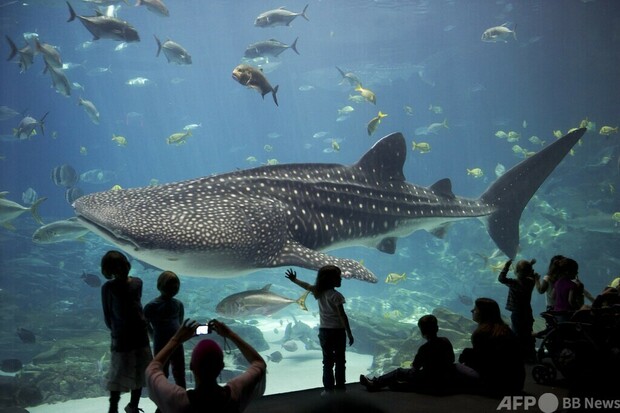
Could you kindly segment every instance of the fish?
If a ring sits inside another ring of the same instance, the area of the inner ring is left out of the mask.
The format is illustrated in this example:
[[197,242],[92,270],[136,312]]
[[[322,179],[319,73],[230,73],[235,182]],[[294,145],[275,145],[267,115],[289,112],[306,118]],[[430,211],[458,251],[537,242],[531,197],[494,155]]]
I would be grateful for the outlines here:
[[65,191],[65,199],[70,206],[78,197],[85,195],[82,189],[76,186],[72,186],[74,187],[68,188]]
[[71,95],[71,84],[61,68],[56,68],[49,65],[45,60],[46,69],[49,73],[52,79],[52,84],[55,90],[62,95],[67,97]]
[[279,86],[272,87],[271,85],[261,70],[246,64],[240,64],[234,68],[232,76],[236,81],[243,85],[256,90],[260,93],[263,98],[266,94],[271,93],[275,104],[278,106],[277,96],[276,96]]
[[20,115],[20,113],[6,105],[2,105],[4,106],[0,106],[0,121],[3,121],[11,119],[19,115]]
[[308,3],[304,8],[302,12],[298,13],[293,12],[289,11],[284,7],[282,7],[261,13],[255,20],[254,26],[263,28],[279,26],[289,26],[294,19],[299,16],[303,17],[305,20],[310,21],[309,20],[305,13],[308,7]]
[[245,50],[244,57],[249,58],[265,57],[266,56],[278,57],[281,53],[288,49],[292,49],[295,53],[299,55],[299,53],[296,47],[298,39],[297,37],[291,45],[287,45],[273,38],[268,40],[258,42],[250,44]]
[[461,303],[466,306],[469,306],[473,305],[473,301],[471,297],[467,295],[462,294],[458,294],[458,298]]
[[0,366],[0,370],[6,373],[14,373],[18,372],[23,369],[23,364],[20,359],[12,358],[10,359],[5,359],[1,361]]
[[169,39],[162,43],[157,36],[154,35],[158,48],[156,55],[157,58],[163,49],[164,54],[167,59],[168,63],[174,63],[180,65],[188,65],[192,64],[192,58],[187,50],[177,43]]
[[36,52],[40,53],[47,64],[48,65],[55,68],[63,68],[62,58],[56,47],[50,44],[42,43],[37,39],[35,41],[35,48]]
[[95,274],[89,273],[87,273],[83,271],[82,275],[80,277],[87,285],[91,287],[96,288],[101,286],[101,281],[100,277]]
[[499,26],[489,28],[484,31],[480,39],[484,42],[508,42],[508,38],[512,37],[517,41],[516,32],[516,25],[512,31],[507,27],[509,23],[505,23]]
[[127,80],[125,83],[126,85],[136,87],[143,87],[148,86],[152,84],[152,82],[150,79],[142,77],[138,77]]
[[618,126],[614,127],[608,126],[604,126],[599,130],[599,134],[602,135],[606,136],[610,136],[611,134],[618,133],[619,128]]
[[467,175],[470,175],[474,177],[475,178],[480,178],[484,176],[484,173],[482,169],[480,168],[473,168],[471,169],[467,168],[466,171],[467,171]]
[[36,337],[35,335],[32,331],[19,327],[16,332],[19,338],[22,342],[23,343],[28,344],[32,344],[36,342]]
[[285,341],[287,342],[282,343],[282,348],[287,351],[290,352],[294,352],[298,350],[298,345],[296,341],[292,340]]
[[158,15],[165,17],[169,17],[169,11],[165,4],[160,0],[137,0],[135,7],[145,5],[148,10]]
[[620,226],[614,224],[613,216],[608,213],[595,210],[591,210],[590,214],[579,216],[574,216],[565,218],[544,212],[540,212],[542,216],[552,223],[555,228],[558,229],[565,227],[571,230],[571,233],[580,232],[610,234],[620,235]]
[[97,235],[141,261],[185,275],[219,278],[240,276],[264,268],[294,266],[317,270],[328,263],[340,267],[344,278],[377,283],[377,277],[358,261],[329,255],[322,251],[351,246],[369,246],[391,254],[395,254],[397,237],[405,237],[420,229],[431,231],[443,228],[453,221],[476,218],[486,223],[489,236],[508,257],[515,257],[519,244],[519,220],[523,210],[539,187],[587,130],[578,129],[517,164],[498,179],[477,199],[460,198],[453,194],[450,179],[441,179],[428,188],[406,182],[403,169],[407,153],[405,138],[398,132],[383,137],[353,165],[309,163],[271,165],[154,186],[106,191],[84,195],[73,204],[75,214],[84,225]]
[[335,69],[336,68],[342,77],[342,81],[339,83],[342,84],[346,81],[349,82],[350,86],[354,87],[354,88],[361,85],[361,81],[354,73],[350,72],[345,72],[338,67],[336,65]]
[[38,212],[39,207],[48,197],[44,197],[38,198],[31,206],[27,207],[21,205],[13,201],[6,199],[7,191],[0,192],[0,225],[4,226],[5,228],[12,229],[11,221],[18,217],[26,211],[30,212],[37,223],[43,226],[43,222]]
[[78,105],[83,106],[83,107],[85,111],[88,115],[93,123],[98,125],[100,116],[99,112],[95,105],[90,101],[82,98],[80,96],[78,103]]
[[127,146],[128,140],[123,136],[113,134],[111,140],[115,142],[119,147],[123,147]]
[[395,273],[389,273],[386,277],[385,282],[389,284],[397,284],[402,281],[407,279],[406,278],[406,273],[399,274]]
[[185,131],[194,130],[198,128],[202,127],[202,123],[198,123],[196,124],[188,124],[183,127],[184,132]]
[[427,133],[437,134],[441,129],[445,128],[449,128],[447,124],[447,119],[444,119],[444,121],[440,123],[433,123],[429,125],[426,129],[427,129]]
[[282,353],[279,351],[275,351],[268,355],[267,357],[270,362],[279,363],[283,358]]
[[5,60],[9,61],[13,59],[19,53],[19,59],[18,63],[20,68],[20,72],[23,73],[33,64],[35,52],[33,48],[28,44],[19,50],[12,39],[7,35],[4,36],[9,44],[11,51],[8,58]]
[[363,88],[360,84],[355,87],[355,91],[359,92],[361,96],[365,98],[368,101],[374,104],[376,104],[376,97],[375,93],[368,89]]
[[79,181],[88,183],[93,184],[104,184],[112,181],[117,179],[117,175],[116,172],[109,170],[96,169],[92,169],[80,174]]
[[36,134],[36,128],[39,127],[44,136],[44,123],[45,119],[49,112],[49,111],[44,114],[42,118],[38,121],[30,116],[27,116],[22,119],[18,125],[14,130],[14,134],[18,139],[23,140],[29,139],[32,135]]
[[240,318],[259,315],[266,316],[270,316],[293,303],[297,303],[303,311],[307,311],[305,300],[309,293],[308,291],[296,300],[278,295],[270,291],[271,284],[267,284],[262,288],[258,290],[250,290],[230,295],[219,302],[216,307],[216,312],[220,315],[233,318]]
[[72,22],[77,17],[88,31],[93,35],[93,41],[101,39],[110,39],[118,41],[131,42],[136,42],[140,41],[139,35],[137,31],[132,25],[125,21],[120,19],[99,14],[95,16],[83,16],[77,15],[68,0],[67,3],[69,10],[70,16],[67,22]]
[[180,132],[172,134],[166,139],[167,144],[172,145],[170,144],[177,145],[177,146],[182,145],[186,143],[188,137],[192,136],[192,130],[190,129],[191,130],[187,130],[184,132]]
[[421,142],[417,143],[414,141],[412,141],[412,150],[415,151],[416,149],[421,153],[423,154],[428,153],[431,151],[431,147],[429,143],[425,142]]
[[27,205],[31,205],[35,202],[38,197],[37,191],[30,187],[26,189],[26,191],[22,193],[22,199],[23,203]]
[[504,165],[498,162],[494,170],[495,176],[498,178],[502,176],[505,173],[506,169]]
[[72,218],[52,222],[42,226],[35,231],[32,236],[32,241],[38,244],[50,244],[69,241],[75,241],[80,239],[90,232],[76,217],[70,217]]
[[370,137],[376,130],[376,129],[381,122],[384,117],[389,116],[379,111],[377,116],[370,120],[367,125],[367,132]]
[[67,188],[73,187],[79,181],[79,176],[76,171],[71,165],[67,164],[63,164],[52,169],[51,176],[52,180],[56,186],[61,186]]

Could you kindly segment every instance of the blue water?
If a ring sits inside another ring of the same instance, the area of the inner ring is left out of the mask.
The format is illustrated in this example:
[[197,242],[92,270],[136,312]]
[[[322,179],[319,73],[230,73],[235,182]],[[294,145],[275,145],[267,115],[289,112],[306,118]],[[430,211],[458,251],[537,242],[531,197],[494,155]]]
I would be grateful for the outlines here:
[[[22,48],[24,32],[36,32],[41,41],[56,46],[64,61],[80,65],[65,72],[70,81],[82,85],[67,98],[54,91],[40,55],[24,74],[14,62],[1,62],[0,104],[40,119],[49,110],[43,134],[21,142],[10,136],[22,116],[0,121],[0,190],[9,192],[8,199],[22,203],[21,194],[30,187],[49,199],[39,209],[45,223],[72,217],[72,209],[50,177],[53,168],[69,163],[79,174],[96,169],[114,172],[113,180],[101,184],[77,183],[86,194],[118,186],[125,188],[147,186],[152,179],[165,183],[257,166],[275,158],[279,163],[353,163],[382,136],[399,130],[410,141],[430,143],[430,153],[409,150],[404,170],[407,181],[426,186],[449,176],[456,195],[477,198],[495,178],[494,169],[499,162],[508,169],[521,160],[511,150],[515,143],[532,152],[542,148],[527,139],[534,134],[547,143],[554,141],[553,130],[568,131],[586,117],[597,124],[548,179],[525,210],[521,222],[521,258],[538,258],[537,271],[544,275],[549,258],[557,253],[572,257],[580,263],[580,278],[595,296],[612,279],[620,274],[620,224],[611,215],[619,211],[620,149],[618,134],[607,137],[598,133],[600,127],[619,125],[620,10],[615,1],[310,1],[307,21],[298,16],[290,27],[258,28],[252,25],[258,13],[282,6],[282,1],[168,1],[170,17],[161,17],[144,8],[122,5],[117,15],[137,28],[142,40],[116,52],[119,42],[104,39],[84,45],[93,38],[78,20],[66,23],[69,14],[63,1],[6,2],[0,5],[0,28]],[[28,212],[13,221],[14,230],[0,229],[0,305],[4,306],[2,350],[16,346],[15,327],[27,327],[41,335],[52,313],[58,328],[74,322],[75,313],[87,309],[97,318],[99,292],[78,279],[82,271],[98,273],[98,258],[111,246],[91,234],[83,241],[38,246],[29,239],[37,226]],[[453,224],[443,241],[423,232],[400,240],[395,256],[360,247],[342,249],[333,254],[360,260],[380,278],[377,285],[348,281],[341,288],[346,297],[371,297],[388,300],[396,287],[428,294],[435,301],[400,303],[402,307],[430,311],[439,303],[467,316],[470,307],[457,297],[492,296],[503,305],[507,290],[495,281],[497,275],[480,257],[492,255],[495,247],[481,224],[475,220]],[[197,305],[188,314],[207,318],[214,316],[214,306],[224,295],[272,282],[277,292],[293,297],[299,293],[283,280],[281,269],[228,280],[186,279],[179,298]],[[273,37],[289,45],[298,37],[299,56],[289,49],[270,62],[278,67],[264,71],[272,85],[278,85],[279,105],[232,80],[231,74],[249,44]],[[170,65],[158,51],[153,35],[179,43],[192,54],[192,66]],[[348,97],[357,93],[340,76],[335,66],[356,74],[377,96],[377,104],[351,102]],[[506,42],[482,43],[482,31],[505,23],[517,33]],[[154,297],[157,270],[135,264],[145,281],[145,301]],[[201,124],[182,146],[167,145],[166,138],[189,124]],[[605,233],[571,223],[600,214],[609,218]],[[94,102],[100,113],[100,125],[94,125],[77,101],[79,96]],[[449,127],[435,134],[415,136],[415,130],[446,119]],[[370,138],[365,127],[379,110],[388,114]],[[382,282],[388,273],[407,273],[409,279],[396,286]],[[494,136],[498,130],[519,132],[521,139],[512,143]],[[561,216],[566,226],[556,229],[540,212]],[[147,87],[131,87],[125,82],[138,76],[151,80]],[[94,15],[88,5],[72,1],[78,15]],[[350,104],[355,111],[338,122],[338,110]],[[285,2],[289,11],[302,11],[305,1]],[[197,297],[189,287],[210,289],[209,297]],[[126,137],[128,146],[119,147],[111,139],[114,134]],[[535,313],[544,308],[544,298],[534,293]],[[484,176],[478,179],[466,173],[469,168],[482,168]],[[300,276],[312,282],[313,271],[299,269]],[[0,44],[0,55],[9,56],[7,43]],[[441,106],[442,114],[429,110],[429,105]],[[332,141],[337,140],[340,150],[332,151]],[[489,263],[502,263],[502,254]]]

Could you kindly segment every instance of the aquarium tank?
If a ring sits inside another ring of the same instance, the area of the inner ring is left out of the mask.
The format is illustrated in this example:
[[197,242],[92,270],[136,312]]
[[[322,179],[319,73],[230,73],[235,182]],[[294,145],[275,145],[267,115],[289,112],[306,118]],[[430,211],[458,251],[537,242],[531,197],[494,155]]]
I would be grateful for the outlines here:
[[[508,289],[496,279],[508,258],[536,260],[535,271],[545,276],[550,258],[559,254],[576,259],[584,286],[594,297],[620,273],[620,110],[620,10],[614,0],[474,0],[151,1],[139,6],[130,1],[92,0],[0,1],[1,46],[0,138],[0,305],[1,405],[26,407],[104,396],[110,360],[110,332],[102,319],[100,259],[107,250],[121,250],[131,259],[131,276],[143,279],[142,305],[157,297],[157,278],[164,269],[176,272],[181,281],[177,298],[185,304],[185,316],[204,324],[217,317],[256,347],[268,364],[266,395],[322,387],[317,300],[310,294],[301,306],[302,290],[284,276],[289,267],[311,285],[321,265],[335,264],[343,268],[342,292],[355,341],[347,350],[347,382],[356,382],[360,374],[376,375],[408,364],[423,341],[416,322],[424,313],[438,316],[441,335],[450,338],[457,354],[470,344],[472,306],[476,297],[493,297],[504,310]],[[222,382],[246,367],[235,348],[227,352]],[[545,295],[533,291],[534,331],[544,329]],[[185,344],[186,360],[198,337]]]

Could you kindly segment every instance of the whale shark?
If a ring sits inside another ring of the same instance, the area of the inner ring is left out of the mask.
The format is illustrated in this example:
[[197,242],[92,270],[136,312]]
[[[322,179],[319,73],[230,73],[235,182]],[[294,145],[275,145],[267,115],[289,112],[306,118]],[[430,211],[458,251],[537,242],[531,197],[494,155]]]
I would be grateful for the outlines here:
[[513,167],[496,180],[477,200],[454,196],[450,179],[445,178],[428,187],[407,183],[402,169],[407,156],[407,146],[402,133],[393,133],[380,139],[355,163],[350,165],[309,163],[271,165],[154,186],[105,191],[82,196],[72,204],[77,218],[88,229],[134,257],[156,267],[186,275],[219,278],[238,276],[264,268],[288,266],[317,269],[327,264],[340,266],[343,277],[377,283],[375,275],[358,261],[329,255],[325,251],[348,246],[368,246],[390,254],[395,252],[398,239],[423,229],[440,236],[453,221],[476,218],[482,220],[498,248],[513,259],[519,246],[519,221],[524,208],[539,187],[586,131],[582,128],[569,133]]

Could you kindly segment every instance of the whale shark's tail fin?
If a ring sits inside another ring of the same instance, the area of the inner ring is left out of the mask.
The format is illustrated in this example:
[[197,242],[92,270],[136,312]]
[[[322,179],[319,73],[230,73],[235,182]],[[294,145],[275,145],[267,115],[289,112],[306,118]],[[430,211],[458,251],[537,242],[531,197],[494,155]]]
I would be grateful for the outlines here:
[[510,258],[514,258],[517,252],[519,241],[519,221],[524,208],[540,186],[582,136],[586,132],[586,128],[580,128],[564,136],[534,155],[524,160],[509,170],[495,181],[480,198],[480,201],[494,206],[497,210],[488,217],[487,228],[489,234],[499,248]]

